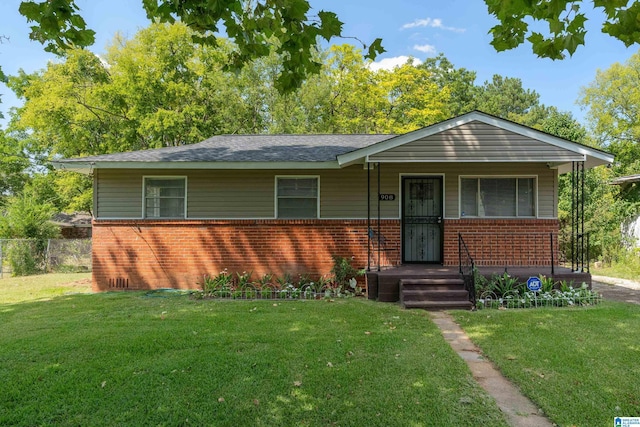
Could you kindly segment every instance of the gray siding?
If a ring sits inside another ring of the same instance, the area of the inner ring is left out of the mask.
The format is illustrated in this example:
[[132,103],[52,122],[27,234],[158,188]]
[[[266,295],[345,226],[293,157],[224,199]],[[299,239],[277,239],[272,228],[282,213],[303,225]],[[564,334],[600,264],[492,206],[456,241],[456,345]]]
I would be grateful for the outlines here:
[[[104,169],[96,171],[95,205],[97,218],[142,218],[142,176],[187,176],[187,210],[189,218],[274,218],[274,192],[275,176],[296,175],[314,175],[320,177],[321,218],[367,218],[367,172],[361,165],[335,170],[276,171],[272,170],[170,170],[110,170]],[[395,194],[397,200],[381,202],[381,217],[386,218],[400,218],[401,176],[420,175],[443,175],[445,188],[445,217],[458,219],[458,184],[460,175],[471,176],[538,176],[538,218],[555,218],[557,202],[557,172],[540,163],[515,164],[511,163],[426,163],[391,163],[381,165],[381,192]],[[373,217],[377,217],[377,169],[371,169],[371,212]]]
[[142,172],[135,170],[97,170],[96,173],[96,217],[101,218],[105,217],[112,218],[140,218],[142,215]]
[[544,162],[577,161],[583,160],[580,155],[546,143],[479,122],[471,122],[461,126],[393,148],[369,157],[373,161],[420,161],[431,162],[464,161],[511,162]]
[[190,171],[189,176],[188,213],[189,218],[272,218],[274,214],[274,179],[273,174],[266,174],[262,171],[249,170],[245,171],[235,170],[233,171]]

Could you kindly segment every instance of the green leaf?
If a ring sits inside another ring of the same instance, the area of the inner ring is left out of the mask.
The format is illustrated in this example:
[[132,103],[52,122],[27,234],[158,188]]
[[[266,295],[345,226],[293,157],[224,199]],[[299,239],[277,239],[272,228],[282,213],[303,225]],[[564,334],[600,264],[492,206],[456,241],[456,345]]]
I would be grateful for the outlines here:
[[305,0],[285,0],[283,3],[283,10],[287,13],[285,13],[288,18],[300,21],[304,21],[308,17],[305,15],[309,12],[310,7],[309,3]]
[[318,15],[320,19],[321,23],[319,30],[319,35],[323,37],[325,40],[330,41],[331,38],[341,36],[342,32],[343,22],[340,21],[335,13],[332,12],[320,11]]
[[382,39],[380,38],[376,38],[371,44],[368,48],[367,54],[365,56],[366,59],[375,60],[377,56],[378,55],[383,53],[386,52],[386,51],[382,45]]
[[33,21],[37,21],[37,19],[41,13],[41,7],[33,1],[27,2],[22,2],[19,7],[19,13],[27,18],[29,22]]
[[555,34],[559,34],[565,30],[565,22],[561,20],[557,19],[549,19],[548,22],[550,31]]
[[583,14],[577,14],[575,17],[567,27],[567,31],[574,34],[579,32],[583,32],[584,30],[584,26],[585,22],[589,19]]

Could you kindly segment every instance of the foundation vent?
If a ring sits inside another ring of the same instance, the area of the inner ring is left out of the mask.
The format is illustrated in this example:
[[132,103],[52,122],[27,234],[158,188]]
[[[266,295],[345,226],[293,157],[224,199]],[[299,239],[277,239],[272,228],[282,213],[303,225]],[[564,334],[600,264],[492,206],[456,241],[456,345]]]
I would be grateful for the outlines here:
[[112,288],[126,289],[129,288],[129,280],[128,278],[124,278],[118,277],[120,278],[110,278],[109,281],[109,287]]

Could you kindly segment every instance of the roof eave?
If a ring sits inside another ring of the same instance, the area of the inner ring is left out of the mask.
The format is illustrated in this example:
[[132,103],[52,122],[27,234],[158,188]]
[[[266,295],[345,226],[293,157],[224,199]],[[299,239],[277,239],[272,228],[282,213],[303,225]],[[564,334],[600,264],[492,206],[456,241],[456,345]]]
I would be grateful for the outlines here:
[[339,169],[340,166],[337,161],[319,161],[273,162],[182,162],[178,161],[150,162],[116,162],[103,161],[91,162],[73,160],[69,161],[55,161],[51,162],[55,169],[73,171],[85,174],[90,174],[97,169],[157,169],[174,170],[197,169],[203,170],[207,169],[214,170],[262,169]]

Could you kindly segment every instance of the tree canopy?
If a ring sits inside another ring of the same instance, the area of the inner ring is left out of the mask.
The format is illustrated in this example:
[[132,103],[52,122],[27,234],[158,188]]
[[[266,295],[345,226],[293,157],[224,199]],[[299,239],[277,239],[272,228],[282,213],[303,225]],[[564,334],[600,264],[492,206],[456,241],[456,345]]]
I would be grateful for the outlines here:
[[581,106],[588,109],[587,116],[588,122],[601,145],[615,154],[617,167],[621,174],[637,174],[640,170],[640,147],[638,143],[640,139],[640,52],[633,55],[623,64],[615,63],[607,69],[598,71],[594,81],[582,89],[579,101]]
[[[141,0],[148,18],[153,22],[166,23],[182,22],[193,31],[192,41],[214,47],[218,44],[218,34],[223,33],[234,42],[236,49],[230,52],[226,67],[238,69],[252,60],[269,56],[272,44],[282,59],[282,70],[274,83],[282,91],[289,91],[300,86],[307,76],[318,72],[321,66],[314,55],[322,39],[328,41],[341,36],[343,24],[332,11],[313,11],[307,0],[266,0],[250,1],[240,0],[218,1],[196,0]],[[58,54],[68,49],[93,45],[96,33],[88,27],[75,0],[30,0],[21,2],[19,11],[32,24],[30,38],[45,45],[45,50]],[[384,51],[379,38],[368,44],[366,56],[372,59]]]
[[[620,40],[628,47],[640,42],[640,1],[615,0],[485,0],[489,13],[499,20],[499,24],[489,30],[493,37],[491,44],[498,52],[514,48],[524,43],[525,39],[532,45],[533,52],[540,57],[555,59],[563,59],[567,54],[572,55],[580,45],[584,45],[586,32],[585,25],[587,18],[584,12],[588,5],[602,12],[604,18],[602,32]],[[530,22],[539,22],[547,25],[549,30],[544,33],[529,29]]]

